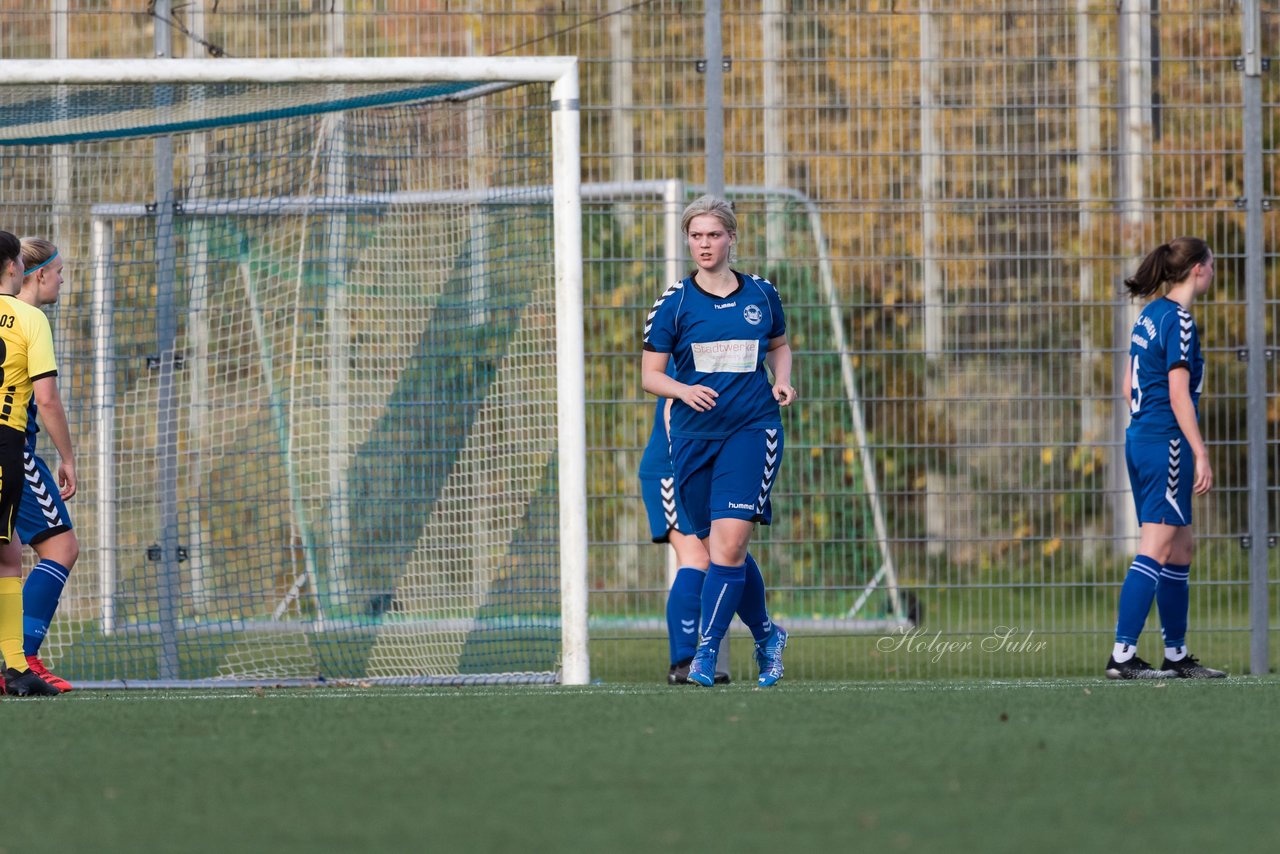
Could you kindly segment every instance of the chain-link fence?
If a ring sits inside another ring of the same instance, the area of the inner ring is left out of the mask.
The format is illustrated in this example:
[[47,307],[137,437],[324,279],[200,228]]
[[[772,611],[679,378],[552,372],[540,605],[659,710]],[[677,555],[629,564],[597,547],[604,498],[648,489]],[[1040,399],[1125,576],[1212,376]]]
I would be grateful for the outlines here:
[[[1137,543],[1123,459],[1121,381],[1135,307],[1121,297],[1120,281],[1150,247],[1180,233],[1205,236],[1218,258],[1218,284],[1194,310],[1209,361],[1201,417],[1218,483],[1195,507],[1198,554],[1192,567],[1191,642],[1197,655],[1237,673],[1267,663],[1276,616],[1274,581],[1276,404],[1274,359],[1274,212],[1275,73],[1265,56],[1279,36],[1275,2],[1099,0],[757,0],[723,4],[725,180],[744,224],[738,266],[777,282],[788,309],[801,404],[786,414],[787,450],[775,496],[777,520],[756,539],[776,619],[794,628],[787,673],[800,678],[1096,674],[1108,652],[1119,584]],[[459,2],[44,2],[5,0],[0,57],[152,56],[166,36],[173,56],[578,55],[582,60],[589,515],[593,673],[605,679],[656,677],[664,668],[665,547],[650,544],[635,476],[653,405],[639,389],[640,322],[655,297],[686,264],[681,240],[670,240],[670,216],[705,185],[704,10],[701,2],[596,0],[554,7],[516,0]],[[88,413],[73,372],[64,388],[75,428]],[[734,651],[735,673],[744,677],[749,656]]]

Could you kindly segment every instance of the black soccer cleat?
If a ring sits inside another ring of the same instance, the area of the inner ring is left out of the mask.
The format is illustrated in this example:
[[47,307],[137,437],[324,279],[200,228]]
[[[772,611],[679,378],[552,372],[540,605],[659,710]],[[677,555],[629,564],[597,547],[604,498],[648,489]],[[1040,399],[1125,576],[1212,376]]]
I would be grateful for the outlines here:
[[6,694],[10,696],[26,697],[31,696],[56,696],[60,693],[58,689],[44,681],[36,673],[29,669],[20,673],[15,668],[7,668],[3,674]]
[[1115,662],[1114,656],[1110,657],[1105,670],[1106,677],[1110,679],[1156,679],[1167,678],[1174,675],[1166,670],[1157,670],[1136,655],[1122,663]]
[[[670,666],[667,679],[670,685],[681,685],[692,684],[688,677],[692,658],[677,663]],[[731,676],[726,672],[716,672],[713,683],[720,685],[726,685],[731,683]]]
[[1178,678],[1204,679],[1213,678],[1226,678],[1228,673],[1201,665],[1194,656],[1188,654],[1179,661],[1171,661],[1166,657],[1162,664],[1162,669],[1172,676]]

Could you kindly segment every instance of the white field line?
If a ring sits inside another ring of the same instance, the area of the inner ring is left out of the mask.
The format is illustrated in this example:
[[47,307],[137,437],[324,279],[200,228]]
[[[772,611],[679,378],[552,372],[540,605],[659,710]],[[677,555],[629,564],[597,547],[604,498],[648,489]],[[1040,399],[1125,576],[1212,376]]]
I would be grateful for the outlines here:
[[1171,685],[1205,685],[1208,690],[1280,689],[1280,679],[1236,677],[1225,680],[1154,680],[1126,683],[1091,678],[1028,680],[958,680],[951,681],[788,683],[772,689],[757,689],[750,683],[711,690],[661,685],[598,685],[579,687],[546,686],[466,687],[354,687],[238,689],[122,689],[77,691],[57,701],[62,702],[178,702],[198,700],[241,700],[290,701],[310,700],[379,702],[414,699],[441,700],[482,697],[568,699],[607,696],[629,697],[670,696],[681,694],[709,696],[723,695],[740,696],[745,693],[860,694],[880,692],[926,694],[969,693],[995,690],[1012,692],[1032,690],[1041,691],[1161,690]]

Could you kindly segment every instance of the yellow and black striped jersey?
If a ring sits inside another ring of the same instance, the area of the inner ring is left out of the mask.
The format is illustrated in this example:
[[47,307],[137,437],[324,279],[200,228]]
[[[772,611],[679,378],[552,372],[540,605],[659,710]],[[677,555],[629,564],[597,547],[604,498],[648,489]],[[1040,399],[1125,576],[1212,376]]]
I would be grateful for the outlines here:
[[12,295],[0,295],[0,425],[24,432],[27,428],[28,406],[33,394],[33,381],[57,374],[57,370],[50,327],[45,313]]

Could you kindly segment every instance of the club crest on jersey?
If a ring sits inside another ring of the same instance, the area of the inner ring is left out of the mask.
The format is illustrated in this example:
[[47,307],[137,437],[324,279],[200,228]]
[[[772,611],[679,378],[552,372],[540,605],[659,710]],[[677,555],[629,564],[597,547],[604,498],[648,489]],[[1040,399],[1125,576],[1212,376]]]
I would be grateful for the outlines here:
[[756,305],[752,304],[745,307],[743,314],[745,320],[752,325],[757,325],[762,321],[763,317],[761,309]]

